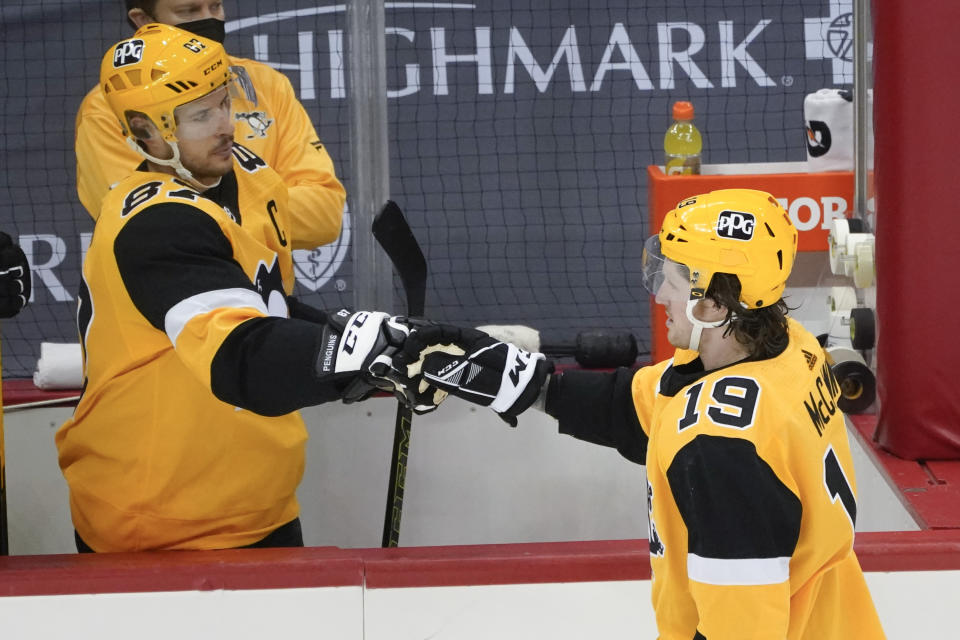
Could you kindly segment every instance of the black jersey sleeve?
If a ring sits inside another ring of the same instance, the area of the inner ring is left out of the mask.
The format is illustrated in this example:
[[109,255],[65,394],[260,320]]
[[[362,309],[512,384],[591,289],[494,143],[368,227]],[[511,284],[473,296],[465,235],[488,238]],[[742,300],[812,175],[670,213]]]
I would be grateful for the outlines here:
[[[232,246],[214,219],[201,210],[185,204],[163,203],[146,208],[128,221],[115,240],[114,253],[127,292],[137,309],[157,330],[164,331],[166,313],[178,303],[192,296],[210,291],[236,288],[257,290],[233,256]],[[348,380],[342,375],[319,379],[315,370],[326,317],[323,312],[298,304],[295,312],[305,319],[258,317],[243,321],[226,336],[210,363],[210,383],[213,394],[222,401],[268,416],[282,415],[303,407],[323,403],[337,398]]]
[[114,253],[123,283],[133,303],[143,316],[156,328],[163,331],[166,314],[176,304],[196,294],[219,289],[242,288],[256,290],[248,277],[234,259],[231,244],[215,220],[203,211],[187,204],[167,202],[147,207],[127,222],[119,232],[114,242]]
[[251,410],[261,415],[273,416],[282,415],[301,408],[339,399],[347,384],[353,380],[355,374],[335,374],[321,378],[316,375],[317,358],[320,351],[323,333],[322,328],[315,323],[305,320],[268,317],[248,320],[233,330],[224,341],[211,363],[211,385],[214,395],[222,401]]
[[698,435],[678,451],[671,462],[666,474],[674,500],[688,531],[688,552],[705,558],[724,559],[759,559],[792,557],[799,538],[802,510],[800,500],[777,476],[768,463],[761,458],[752,442],[741,438]]
[[627,368],[619,368],[611,372],[597,371],[568,370],[552,376],[547,392],[546,409],[548,414],[558,419],[560,432],[588,442],[614,448],[626,458],[639,464],[645,464],[648,439],[642,428],[632,400],[631,384],[635,371]]

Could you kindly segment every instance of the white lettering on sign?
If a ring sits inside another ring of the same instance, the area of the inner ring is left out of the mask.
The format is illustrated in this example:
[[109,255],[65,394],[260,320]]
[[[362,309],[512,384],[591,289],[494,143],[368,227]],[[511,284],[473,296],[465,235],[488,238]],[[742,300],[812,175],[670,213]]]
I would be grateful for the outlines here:
[[795,227],[800,231],[809,231],[818,227],[828,231],[832,219],[845,217],[848,210],[848,204],[846,198],[835,196],[821,196],[819,200],[804,196],[796,198],[791,201],[786,198],[778,198],[777,200],[788,213]]

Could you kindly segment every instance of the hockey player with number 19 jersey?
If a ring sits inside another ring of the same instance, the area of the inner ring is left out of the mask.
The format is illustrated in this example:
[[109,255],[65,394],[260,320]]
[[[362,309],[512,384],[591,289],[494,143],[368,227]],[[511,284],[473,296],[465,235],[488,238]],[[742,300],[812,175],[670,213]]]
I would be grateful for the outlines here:
[[667,215],[659,234],[646,241],[643,260],[645,285],[666,310],[668,339],[678,349],[672,359],[635,371],[624,368],[609,372],[571,370],[555,374],[542,354],[529,354],[470,329],[427,327],[414,329],[395,363],[460,397],[489,406],[510,420],[534,404],[559,420],[559,432],[618,450],[626,458],[646,466],[653,604],[661,640],[705,639],[874,640],[885,637],[853,548],[857,489],[843,414],[838,408],[839,387],[818,341],[788,315],[782,296],[795,256],[797,232],[777,200],[763,192],[738,189],[713,192],[685,200]]

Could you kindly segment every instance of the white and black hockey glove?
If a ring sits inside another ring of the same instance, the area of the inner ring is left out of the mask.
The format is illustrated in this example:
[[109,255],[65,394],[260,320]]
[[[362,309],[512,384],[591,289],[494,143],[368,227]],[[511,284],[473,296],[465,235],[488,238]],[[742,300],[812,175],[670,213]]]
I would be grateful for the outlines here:
[[532,353],[507,342],[501,342],[476,329],[434,324],[424,324],[414,321],[411,332],[404,345],[402,353],[393,358],[394,367],[404,368],[407,378],[421,377],[428,383],[475,404],[489,407],[513,427],[517,426],[517,416],[528,408],[535,402],[553,370],[553,363],[541,353]]
[[28,262],[22,249],[16,245],[8,234],[0,231],[0,318],[10,318],[16,315],[27,303],[31,294],[31,274]]
[[392,393],[402,402],[419,414],[434,410],[447,394],[410,379],[392,366],[392,357],[399,352],[410,332],[406,318],[387,314],[383,312],[351,311],[343,309],[328,316],[327,323],[323,330],[322,343],[316,367],[318,377],[354,374],[342,394],[343,402],[348,403],[364,400],[378,390]]

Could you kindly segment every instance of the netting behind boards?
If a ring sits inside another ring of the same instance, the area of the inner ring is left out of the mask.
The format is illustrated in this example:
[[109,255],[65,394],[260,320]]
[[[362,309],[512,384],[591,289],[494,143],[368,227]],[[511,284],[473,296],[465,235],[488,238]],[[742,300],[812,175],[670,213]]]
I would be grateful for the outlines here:
[[[851,3],[838,1],[760,2],[756,0],[673,2],[480,0],[473,2],[385,2],[392,197],[404,207],[430,261],[427,316],[464,323],[515,322],[539,327],[550,337],[566,338],[586,328],[629,328],[645,347],[649,336],[648,296],[639,283],[640,248],[646,235],[646,166],[662,162],[662,139],[673,100],[692,100],[704,138],[704,163],[803,160],[804,156],[802,103],[804,95],[819,88],[850,84],[844,39]],[[81,259],[94,225],[76,199],[72,124],[82,96],[96,83],[99,59],[108,46],[130,33],[118,1],[11,0],[0,8],[4,70],[0,111],[0,226],[20,241],[31,257],[36,285],[31,307],[3,327],[5,376],[28,376],[33,370],[41,341],[77,341],[73,320]],[[346,80],[349,61],[344,4],[277,0],[226,3],[228,52],[273,63],[289,77],[351,193]],[[351,235],[368,232],[348,223],[338,244],[298,253],[298,293],[319,306],[348,305],[364,266],[351,264]]]

